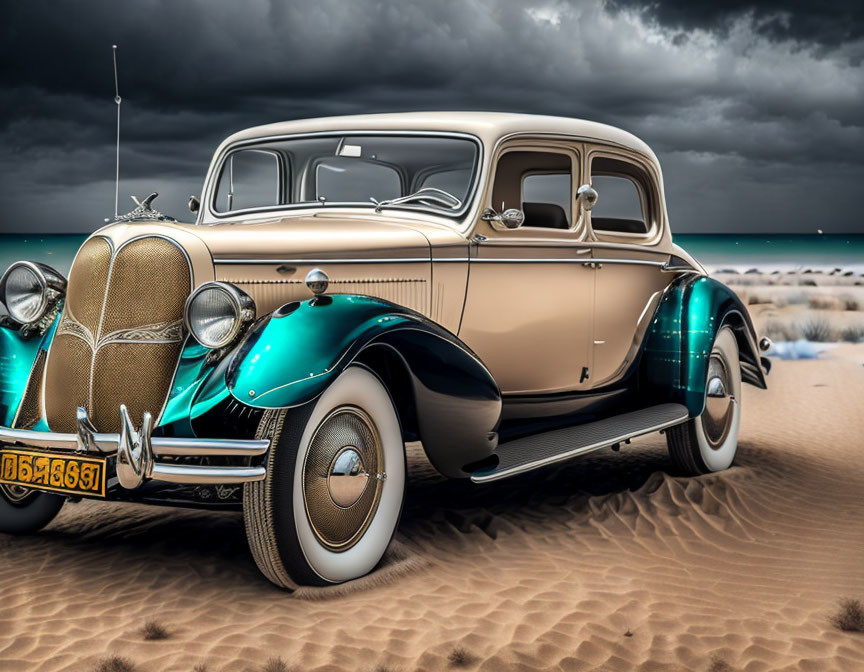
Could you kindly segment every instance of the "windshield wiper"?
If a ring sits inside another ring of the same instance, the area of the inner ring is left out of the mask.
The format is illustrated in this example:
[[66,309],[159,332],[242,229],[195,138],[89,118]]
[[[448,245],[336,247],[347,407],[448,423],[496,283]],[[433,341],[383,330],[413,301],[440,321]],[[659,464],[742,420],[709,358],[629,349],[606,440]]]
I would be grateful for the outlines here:
[[413,202],[427,202],[436,203],[451,209],[459,209],[462,205],[462,201],[450,193],[443,190],[431,187],[424,187],[416,192],[400,197],[392,199],[387,199],[376,203],[375,212],[380,212],[383,207],[387,206],[398,205]]

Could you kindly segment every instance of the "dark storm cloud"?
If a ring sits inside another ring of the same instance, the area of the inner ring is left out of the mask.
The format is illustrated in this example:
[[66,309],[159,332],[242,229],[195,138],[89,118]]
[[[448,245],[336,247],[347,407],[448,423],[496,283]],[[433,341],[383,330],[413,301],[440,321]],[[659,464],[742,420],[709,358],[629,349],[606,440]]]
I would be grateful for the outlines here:
[[4,197],[2,228],[90,230],[113,209],[114,113],[110,44],[119,44],[123,109],[122,194],[160,191],[159,209],[180,216],[189,193],[198,191],[212,151],[224,136],[245,126],[307,116],[421,109],[493,109],[584,117],[624,127],[643,137],[658,153],[665,167],[670,210],[678,230],[814,230],[817,212],[801,204],[803,189],[816,190],[833,211],[824,229],[863,230],[855,196],[864,173],[864,50],[860,3],[823,2],[817,9],[767,3],[655,3],[651,5],[503,0],[401,2],[343,1],[149,2],[59,2],[12,3],[0,32],[2,106],[0,110],[0,196]]
[[626,8],[644,11],[664,25],[682,30],[691,30],[695,28],[714,30],[725,30],[735,18],[745,15],[752,15],[757,33],[781,40],[792,39],[828,45],[864,38],[864,3],[845,0],[762,0],[758,2],[751,0],[698,1],[676,0],[656,0],[647,3],[636,0],[615,0],[609,4],[613,8]]

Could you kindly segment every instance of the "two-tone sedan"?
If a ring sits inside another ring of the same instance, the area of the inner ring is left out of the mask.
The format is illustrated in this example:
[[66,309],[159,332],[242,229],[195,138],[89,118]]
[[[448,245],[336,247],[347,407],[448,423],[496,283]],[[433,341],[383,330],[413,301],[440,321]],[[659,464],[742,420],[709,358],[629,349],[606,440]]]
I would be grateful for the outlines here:
[[764,388],[767,367],[745,307],[672,240],[658,161],[647,145],[625,131],[581,120],[492,113],[417,113],[304,120],[249,129],[229,137],[216,151],[200,196],[189,199],[196,221],[184,224],[155,211],[152,197],[91,235],[77,253],[68,279],[41,263],[17,262],[3,276],[0,293],[9,314],[0,328],[0,532],[34,532],[50,522],[65,502],[83,498],[242,508],[253,557],[266,577],[281,587],[342,582],[370,573],[381,559],[398,525],[406,484],[405,442],[420,441],[431,463],[444,475],[485,484],[663,429],[678,472],[698,475],[730,466],[738,448],[742,381]]

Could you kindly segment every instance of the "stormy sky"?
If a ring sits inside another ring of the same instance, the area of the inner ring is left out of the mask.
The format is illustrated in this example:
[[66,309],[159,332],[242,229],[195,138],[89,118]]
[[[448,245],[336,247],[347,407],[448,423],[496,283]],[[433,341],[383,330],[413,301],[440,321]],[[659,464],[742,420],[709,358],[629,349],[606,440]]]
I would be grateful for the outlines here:
[[188,195],[199,192],[210,157],[221,138],[243,127],[301,117],[411,110],[501,110],[581,117],[620,126],[647,140],[662,160],[673,229],[681,233],[864,232],[864,4],[861,0],[808,2],[606,1],[425,0],[417,3],[356,0],[244,0],[50,1],[5,2],[0,37],[2,68],[0,72],[0,232],[84,232],[94,230],[113,210],[115,109],[110,44],[118,43],[123,117],[121,168],[121,212],[132,208],[128,195],[159,191],[158,209],[183,219]]

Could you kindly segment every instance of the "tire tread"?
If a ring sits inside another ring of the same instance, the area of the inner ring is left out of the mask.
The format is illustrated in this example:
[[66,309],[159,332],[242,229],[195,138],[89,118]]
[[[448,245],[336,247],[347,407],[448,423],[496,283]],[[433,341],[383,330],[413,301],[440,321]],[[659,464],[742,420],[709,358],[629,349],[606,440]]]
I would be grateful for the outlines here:
[[[257,566],[267,579],[278,586],[294,590],[297,586],[285,568],[278,549],[273,512],[272,495],[272,479],[268,477],[264,480],[246,484],[243,495],[244,521],[250,549]],[[263,416],[256,434],[256,439],[269,438],[273,441],[268,456],[268,473],[272,473],[277,447],[287,412],[283,410],[267,410]]]

